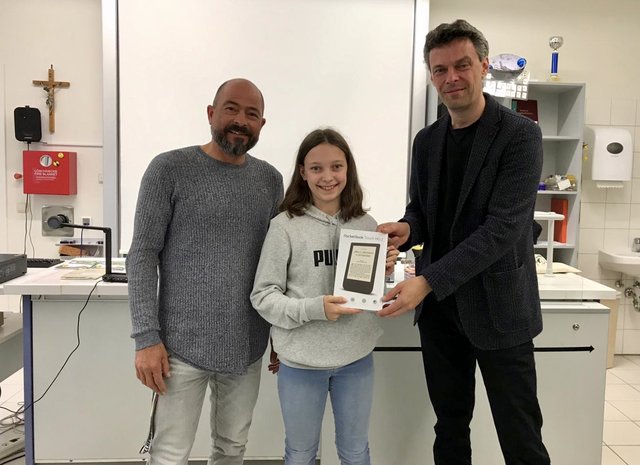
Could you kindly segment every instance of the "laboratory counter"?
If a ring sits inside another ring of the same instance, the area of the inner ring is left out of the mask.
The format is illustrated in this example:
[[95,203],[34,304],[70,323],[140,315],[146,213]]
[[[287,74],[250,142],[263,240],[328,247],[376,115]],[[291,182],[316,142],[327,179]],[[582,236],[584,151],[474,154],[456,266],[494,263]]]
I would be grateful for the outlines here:
[[[26,463],[113,462],[138,462],[138,451],[147,435],[151,394],[134,376],[134,343],[129,336],[131,330],[127,297],[127,285],[86,280],[61,279],[68,270],[52,268],[25,275],[0,285],[0,293],[23,296],[25,403],[29,405],[42,396],[79,340],[80,345],[46,395],[26,412]],[[544,417],[543,436],[555,465],[600,465],[609,309],[597,301],[615,299],[616,291],[575,274],[539,276],[544,330],[535,340],[539,395]],[[419,347],[419,333],[412,323],[412,312],[397,318],[382,320],[384,332],[375,350],[375,385],[370,437],[372,462],[379,464],[423,465],[432,463],[433,428],[435,416],[428,400]],[[283,452],[283,427],[277,398],[276,377],[267,372],[265,364],[245,461],[257,460],[281,460]],[[478,375],[476,409],[472,425],[472,440],[475,462],[489,465],[503,463],[482,381]],[[323,426],[320,457],[322,465],[337,464],[333,435],[332,418],[329,405]],[[191,457],[201,459],[208,455],[208,409],[206,401]]]

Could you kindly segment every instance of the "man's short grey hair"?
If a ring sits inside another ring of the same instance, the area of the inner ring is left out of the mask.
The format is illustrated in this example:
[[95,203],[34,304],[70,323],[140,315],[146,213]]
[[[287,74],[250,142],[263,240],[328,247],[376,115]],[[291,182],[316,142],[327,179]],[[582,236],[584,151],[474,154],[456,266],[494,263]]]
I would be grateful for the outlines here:
[[487,40],[480,31],[465,20],[459,19],[451,23],[443,23],[438,26],[427,34],[423,54],[428,68],[430,69],[429,54],[432,49],[444,46],[458,39],[468,39],[472,42],[481,61],[488,57],[489,51],[489,45]]

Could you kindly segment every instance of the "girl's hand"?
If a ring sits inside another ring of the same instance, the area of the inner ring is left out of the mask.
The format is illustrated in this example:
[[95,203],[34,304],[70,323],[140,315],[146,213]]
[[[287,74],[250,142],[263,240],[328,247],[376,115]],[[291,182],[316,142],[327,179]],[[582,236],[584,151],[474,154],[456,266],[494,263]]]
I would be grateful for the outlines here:
[[278,354],[274,351],[273,346],[273,341],[271,337],[270,340],[270,358],[268,366],[268,371],[269,371],[274,374],[275,374],[279,371],[280,361],[278,357]]
[[395,263],[396,265],[397,258],[400,252],[395,246],[389,245],[387,248],[387,252],[385,270],[385,275],[387,276],[391,275],[394,271]]
[[327,319],[331,321],[335,321],[339,319],[342,315],[351,314],[356,314],[361,312],[361,310],[353,308],[345,307],[339,304],[347,303],[347,299],[344,297],[329,295],[325,295],[323,298],[324,311]]

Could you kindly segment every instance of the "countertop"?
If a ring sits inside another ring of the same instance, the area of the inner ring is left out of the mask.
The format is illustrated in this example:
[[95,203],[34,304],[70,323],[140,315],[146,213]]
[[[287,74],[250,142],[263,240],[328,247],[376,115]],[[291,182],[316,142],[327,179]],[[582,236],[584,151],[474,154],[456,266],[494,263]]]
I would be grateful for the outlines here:
[[[13,295],[49,295],[54,296],[67,295],[87,296],[99,279],[88,279],[84,280],[72,279],[62,279],[62,276],[68,273],[70,269],[47,268],[49,269],[29,269],[27,274],[13,280],[0,284],[0,294]],[[551,276],[538,275],[540,294],[541,300],[612,300],[617,298],[617,291],[594,281],[573,273],[564,273]],[[127,283],[111,283],[99,282],[94,292],[99,295],[127,297]]]
[[561,273],[550,276],[538,274],[539,291],[541,300],[613,300],[617,298],[617,291],[580,275],[573,273]]
[[70,296],[87,296],[97,282],[96,290],[93,293],[104,296],[118,296],[127,297],[127,283],[106,283],[96,279],[63,279],[63,276],[71,271],[70,269],[60,269],[53,267],[42,269],[43,268],[29,269],[25,275],[6,282],[0,285],[0,294],[11,295],[36,295],[59,296],[65,295]]

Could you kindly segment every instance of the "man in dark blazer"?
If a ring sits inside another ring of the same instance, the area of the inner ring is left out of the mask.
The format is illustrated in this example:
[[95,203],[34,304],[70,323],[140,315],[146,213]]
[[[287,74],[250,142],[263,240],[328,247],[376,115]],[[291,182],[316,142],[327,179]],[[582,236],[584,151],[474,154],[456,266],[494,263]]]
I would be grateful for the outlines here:
[[541,438],[542,416],[537,398],[535,365],[532,339],[543,330],[533,248],[532,231],[535,199],[542,166],[542,142],[540,129],[534,122],[500,105],[482,90],[482,81],[488,70],[488,44],[481,32],[465,21],[459,20],[449,24],[442,24],[427,35],[424,54],[432,82],[448,112],[435,123],[419,132],[414,140],[410,186],[410,201],[401,222],[380,225],[378,230],[389,234],[390,243],[405,249],[424,242],[424,248],[416,269],[416,277],[400,283],[384,297],[396,299],[379,312],[380,316],[396,316],[415,308],[415,317],[420,331],[424,366],[430,398],[437,417],[434,456],[436,465],[471,464],[470,424],[474,407],[476,362],[481,370],[506,465],[548,465],[550,460]]

